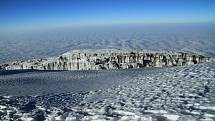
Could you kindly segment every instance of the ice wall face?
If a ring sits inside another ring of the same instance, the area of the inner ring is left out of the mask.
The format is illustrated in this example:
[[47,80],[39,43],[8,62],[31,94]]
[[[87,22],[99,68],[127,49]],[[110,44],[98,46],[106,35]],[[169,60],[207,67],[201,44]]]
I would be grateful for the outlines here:
[[181,52],[157,52],[153,51],[135,50],[129,50],[109,49],[93,49],[89,50],[76,50],[69,52],[66,53],[58,57],[54,57],[42,59],[36,59],[25,61],[18,61],[10,63],[0,65],[0,69],[5,70],[24,69],[28,69],[51,70],[88,70],[109,69],[122,69],[133,68],[156,67],[164,67],[179,66],[195,64],[206,62],[208,61],[208,58],[201,55],[194,54]]

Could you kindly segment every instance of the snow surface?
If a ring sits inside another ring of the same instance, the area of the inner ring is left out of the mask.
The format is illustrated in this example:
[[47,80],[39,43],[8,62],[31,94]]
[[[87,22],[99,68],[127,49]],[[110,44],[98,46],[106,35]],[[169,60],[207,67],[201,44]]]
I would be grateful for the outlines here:
[[[91,71],[75,71],[67,72],[63,71],[55,72],[46,72],[42,71],[30,72],[18,72],[10,74],[4,72],[0,73],[0,87],[1,91],[0,102],[0,114],[1,120],[17,119],[32,120],[44,120],[48,121],[53,120],[60,120],[73,121],[77,120],[90,121],[117,120],[126,121],[130,120],[139,121],[193,121],[199,120],[204,121],[211,121],[215,120],[215,63],[206,63],[204,64],[194,65],[183,67],[159,68],[128,70]],[[87,84],[84,86],[82,85],[74,85],[76,81]],[[56,93],[51,93],[54,89],[55,88],[60,92]],[[10,89],[14,86],[15,90],[19,92],[21,90],[20,94]],[[94,87],[95,83],[99,83],[98,86]],[[38,88],[39,92],[32,85]],[[67,84],[66,90],[63,87]],[[34,91],[36,95],[31,95]],[[40,81],[45,79],[45,82]],[[73,88],[67,88],[71,86]],[[77,88],[73,89],[76,86]]]

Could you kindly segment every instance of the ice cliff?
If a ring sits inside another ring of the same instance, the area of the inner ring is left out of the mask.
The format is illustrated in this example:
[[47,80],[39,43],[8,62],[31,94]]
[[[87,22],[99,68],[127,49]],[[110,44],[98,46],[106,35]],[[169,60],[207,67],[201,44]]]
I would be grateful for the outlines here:
[[18,61],[2,64],[0,66],[0,70],[5,70],[24,69],[28,69],[51,70],[88,70],[109,69],[122,69],[133,68],[156,67],[162,67],[181,66],[185,65],[196,64],[206,62],[210,59],[209,58],[202,55],[191,53],[182,52],[160,51],[133,50],[126,49],[89,49],[85,50],[75,50],[65,53],[58,57],[53,57],[41,59],[35,59],[24,61]]

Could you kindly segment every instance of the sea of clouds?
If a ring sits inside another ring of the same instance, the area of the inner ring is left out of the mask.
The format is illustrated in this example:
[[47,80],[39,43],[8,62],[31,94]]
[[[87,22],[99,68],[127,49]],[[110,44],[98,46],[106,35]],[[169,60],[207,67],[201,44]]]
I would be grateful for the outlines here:
[[68,51],[76,49],[106,48],[127,48],[138,49],[161,50],[166,50],[189,51],[201,53],[214,57],[215,55],[215,24],[213,23],[202,24],[197,24],[143,24],[121,25],[106,25],[82,27],[70,27],[35,30],[24,31],[4,32],[0,32],[0,63],[8,62],[15,60],[23,60],[33,58],[39,58],[59,55]]

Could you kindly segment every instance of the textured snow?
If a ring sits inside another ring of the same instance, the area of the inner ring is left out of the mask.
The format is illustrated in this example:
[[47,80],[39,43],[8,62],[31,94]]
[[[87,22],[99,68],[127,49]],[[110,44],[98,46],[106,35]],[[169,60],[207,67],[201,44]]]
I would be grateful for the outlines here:
[[164,114],[163,116],[172,121],[177,121],[180,116],[171,114]]
[[[98,71],[87,71],[55,72],[33,72],[12,73],[10,76],[1,73],[0,85],[5,85],[0,87],[2,91],[8,87],[9,89],[1,93],[0,102],[0,114],[1,120],[29,119],[40,120],[64,120],[71,121],[75,120],[92,121],[114,120],[126,121],[130,120],[137,121],[189,121],[211,121],[215,120],[215,68],[215,63],[206,63],[204,64],[194,65],[183,67],[159,68],[151,68],[147,69]],[[84,80],[85,84],[89,86],[86,90],[85,86],[79,85],[79,87],[74,89],[68,88],[57,93],[52,93],[38,84],[39,80],[45,78],[47,82],[46,87],[50,90],[59,86],[52,86],[55,85],[66,83],[66,85],[74,87],[73,85],[76,81],[80,82]],[[28,80],[34,79],[36,74],[40,75],[32,82],[21,82],[26,78],[25,73],[29,76]],[[14,85],[17,91],[23,88],[26,90],[19,94],[13,91],[9,90]],[[42,94],[34,88],[29,92],[31,85],[36,85]],[[73,78],[68,82],[63,80],[67,80],[69,74],[71,74],[70,78],[76,75],[77,77]],[[63,74],[58,80],[54,80],[53,75],[59,76]],[[20,79],[15,79],[9,83],[4,83],[11,81],[6,78],[19,78]],[[95,83],[99,83],[99,87],[93,87]],[[34,92],[37,95],[28,95]],[[87,75],[82,78],[83,73]],[[95,78],[95,80],[91,80],[90,77]],[[40,76],[44,73],[47,76]],[[95,75],[99,75],[97,79]],[[18,82],[19,86],[15,86]],[[67,76],[63,75],[69,73]],[[115,74],[119,76],[114,76]]]

